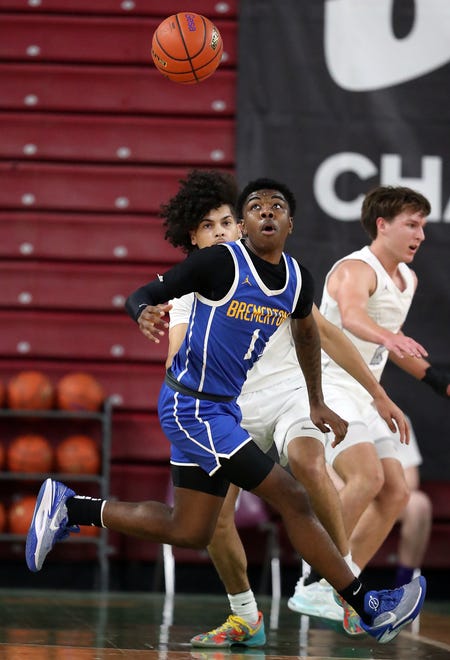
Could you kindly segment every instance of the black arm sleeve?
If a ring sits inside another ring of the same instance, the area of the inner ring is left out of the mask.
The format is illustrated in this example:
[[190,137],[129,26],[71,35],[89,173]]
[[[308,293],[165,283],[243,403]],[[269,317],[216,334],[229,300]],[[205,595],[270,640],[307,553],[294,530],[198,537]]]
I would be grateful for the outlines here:
[[130,317],[137,321],[140,314],[147,305],[155,305],[166,302],[173,298],[178,298],[190,292],[198,292],[211,300],[219,300],[231,286],[234,278],[234,262],[231,254],[227,248],[217,245],[194,252],[184,261],[178,264],[156,279],[134,291],[127,299],[125,303],[125,308]]
[[314,301],[314,280],[310,272],[303,266],[299,264],[302,277],[302,286],[298,302],[292,314],[292,318],[296,318],[301,319],[307,317],[311,313]]

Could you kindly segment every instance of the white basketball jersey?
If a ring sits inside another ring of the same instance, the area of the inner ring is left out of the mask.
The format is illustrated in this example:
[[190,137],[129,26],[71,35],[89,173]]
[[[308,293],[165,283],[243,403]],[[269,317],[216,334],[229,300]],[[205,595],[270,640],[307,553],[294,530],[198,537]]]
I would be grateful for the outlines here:
[[[415,282],[411,269],[404,263],[400,263],[398,268],[405,285],[403,292],[398,288],[375,255],[366,247],[354,252],[336,262],[326,277],[320,311],[329,321],[341,328],[357,348],[376,379],[379,381],[388,357],[388,351],[384,346],[363,340],[343,328],[342,319],[337,302],[328,294],[328,281],[331,274],[339,264],[346,260],[358,260],[367,263],[376,272],[377,282],[375,292],[368,298],[367,313],[376,324],[394,333],[400,330],[404,322],[411,304],[415,289]],[[326,355],[323,352],[323,375],[324,381],[341,386],[359,387],[361,391],[366,392],[353,378]]]

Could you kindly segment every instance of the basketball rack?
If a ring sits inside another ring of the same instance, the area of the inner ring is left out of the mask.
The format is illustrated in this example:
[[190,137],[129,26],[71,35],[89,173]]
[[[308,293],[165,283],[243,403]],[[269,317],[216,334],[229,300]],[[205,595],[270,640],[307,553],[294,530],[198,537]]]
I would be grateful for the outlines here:
[[[36,418],[54,420],[82,420],[98,422],[101,426],[101,469],[100,474],[79,474],[58,472],[42,473],[30,473],[6,471],[0,471],[0,482],[9,481],[42,481],[44,476],[61,481],[96,483],[98,487],[99,496],[103,499],[109,498],[110,484],[110,470],[112,419],[113,398],[106,398],[102,410],[98,412],[51,410],[22,410],[0,409],[0,418]],[[109,586],[109,559],[110,549],[108,543],[108,530],[102,528],[98,537],[86,537],[76,534],[70,536],[68,543],[89,544],[97,545],[98,571],[98,586],[101,591],[106,591]],[[10,542],[25,543],[26,536],[21,534],[5,533],[0,533],[0,542]]]

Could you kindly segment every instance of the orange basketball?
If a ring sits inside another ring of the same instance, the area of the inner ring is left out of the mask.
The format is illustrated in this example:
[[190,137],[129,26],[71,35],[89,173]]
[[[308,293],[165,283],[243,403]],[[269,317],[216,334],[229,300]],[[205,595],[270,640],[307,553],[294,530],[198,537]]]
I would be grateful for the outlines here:
[[24,371],[19,373],[10,380],[7,387],[7,399],[9,407],[13,409],[47,410],[52,408],[54,401],[54,388],[49,378],[44,374],[38,371]]
[[105,397],[103,389],[99,382],[91,375],[87,373],[70,373],[62,378],[57,385],[57,401],[59,408],[71,411],[98,411],[101,407]]
[[80,524],[80,532],[82,536],[96,537],[99,536],[100,532],[100,528],[95,526],[87,526],[85,525],[81,526]]
[[96,441],[87,435],[74,435],[68,437],[57,445],[55,452],[57,470],[63,472],[83,474],[95,474],[99,472],[100,466],[100,453]]
[[7,466],[10,471],[28,473],[41,472],[46,473],[51,470],[53,463],[53,448],[49,441],[43,436],[31,434],[17,436],[10,444],[7,450]]
[[184,84],[196,83],[206,79],[214,73],[221,61],[223,50],[222,38],[218,29],[208,18],[192,12],[184,11],[168,17],[159,24],[153,36],[151,54],[156,68],[166,77],[172,81]]
[[5,531],[6,527],[7,515],[6,510],[4,505],[1,501],[0,504],[0,533],[2,533]]
[[16,534],[27,534],[32,519],[37,497],[33,496],[25,496],[16,500],[9,508],[7,515],[9,532]]

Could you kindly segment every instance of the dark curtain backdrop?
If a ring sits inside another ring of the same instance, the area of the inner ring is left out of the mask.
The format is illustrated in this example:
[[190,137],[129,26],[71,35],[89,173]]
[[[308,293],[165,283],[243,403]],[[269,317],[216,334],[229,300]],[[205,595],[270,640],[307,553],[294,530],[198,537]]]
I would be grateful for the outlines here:
[[[450,1],[436,0],[240,0],[237,155],[237,168],[240,185],[259,176],[270,176],[286,182],[294,191],[298,202],[294,234],[287,248],[313,272],[316,282],[316,300],[319,304],[324,277],[335,260],[369,242],[358,221],[362,195],[379,183],[408,185],[422,191],[431,201],[433,209],[426,231],[426,239],[413,265],[419,279],[419,288],[403,330],[427,347],[432,363],[450,367],[449,335],[450,310]],[[424,458],[423,478],[450,479],[450,403],[392,365],[387,367],[383,382],[392,396],[412,418]]]

